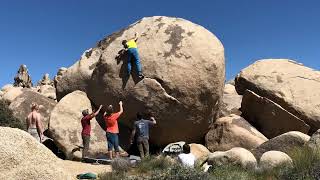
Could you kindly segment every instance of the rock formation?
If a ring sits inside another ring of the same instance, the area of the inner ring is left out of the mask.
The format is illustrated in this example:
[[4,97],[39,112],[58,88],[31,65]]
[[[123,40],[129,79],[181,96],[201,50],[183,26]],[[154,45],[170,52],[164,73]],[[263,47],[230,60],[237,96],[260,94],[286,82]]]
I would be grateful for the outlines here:
[[22,93],[17,97],[13,100],[9,107],[12,111],[14,116],[22,122],[22,123],[26,123],[26,118],[31,111],[31,103],[36,103],[41,106],[39,111],[43,118],[42,120],[43,124],[45,130],[48,129],[49,122],[49,118],[52,111],[56,104],[57,103],[53,100],[48,98],[36,92],[32,91],[28,89],[24,89]]
[[287,153],[294,148],[297,148],[302,147],[309,141],[310,137],[310,136],[307,135],[297,131],[292,131],[288,132],[273,138],[268,141],[267,141],[256,148],[252,150],[253,153],[258,160],[264,152],[275,150],[276,151],[280,151],[286,153]]
[[50,78],[48,73],[46,73],[38,83],[38,86],[47,85],[53,86],[53,82]]
[[243,97],[241,106],[242,116],[246,119],[252,124],[263,134],[268,138],[272,138],[287,132],[292,131],[299,131],[303,133],[307,134],[310,128],[306,123],[299,118],[287,111],[277,104],[267,98],[261,97],[250,90],[246,90]]
[[63,67],[61,67],[58,71],[56,76],[54,78],[54,87],[57,87],[57,84],[61,79],[63,75],[67,70],[67,68]]
[[12,84],[16,87],[31,88],[32,86],[32,81],[30,75],[28,74],[28,70],[26,66],[27,65],[21,65],[14,79],[14,84]]
[[320,94],[318,90],[320,87],[320,72],[302,65],[294,61],[285,59],[268,59],[266,60],[260,60],[242,70],[236,78],[236,89],[239,94],[243,94],[247,88],[248,89],[263,97],[267,98],[272,101],[278,104],[283,108],[307,123],[311,127],[309,134],[311,134],[320,128]]
[[53,180],[60,179],[69,180],[73,179],[68,171],[63,167],[62,160],[58,159],[52,152],[43,145],[38,142],[30,135],[26,132],[15,128],[0,127],[0,169],[0,179],[16,179],[49,180]]
[[[76,91],[69,94],[59,101],[52,111],[50,118],[50,124],[49,131],[50,135],[54,140],[59,148],[65,153],[68,159],[77,159],[81,158],[81,154],[78,150],[80,145],[82,148],[82,139],[81,135],[82,129],[81,123],[82,113],[83,110],[87,109],[92,110],[90,101],[85,93],[80,91]],[[89,155],[91,157],[97,157],[101,155],[105,155],[107,152],[105,132],[99,125],[95,118],[91,120],[91,135]]]
[[[149,17],[141,20],[120,31],[113,34],[100,41],[96,47],[84,53],[81,59],[66,71],[57,84],[57,93],[58,99],[71,92],[78,89],[85,91],[95,104],[117,104],[120,99],[124,101],[125,112],[120,122],[129,128],[131,125],[137,111],[151,111],[158,121],[157,125],[151,130],[150,143],[162,146],[180,140],[191,142],[200,142],[206,133],[211,122],[215,121],[217,116],[225,79],[224,50],[223,45],[211,32],[200,26],[180,18],[158,17]],[[138,42],[139,52],[145,76],[143,80],[137,78],[136,73],[132,72],[132,79],[126,76],[127,56],[121,44],[122,40],[131,38],[137,31],[140,35]]]
[[280,151],[270,151],[263,153],[260,159],[259,163],[259,167],[263,170],[271,170],[274,168],[276,168],[284,165],[289,166],[293,166],[293,162],[292,160],[287,154]]
[[251,169],[255,169],[257,166],[257,161],[256,159],[251,152],[243,148],[236,147],[224,152],[220,151],[216,151],[216,152],[210,154],[207,162],[209,163],[207,164],[214,166],[214,167],[218,166],[229,165],[238,165],[244,168]]
[[242,147],[248,149],[252,149],[257,147],[268,140],[265,136],[258,131],[246,121],[246,120],[239,116],[231,114],[232,115],[218,119],[215,123],[211,125],[210,129],[206,136],[205,141],[206,139],[206,145],[209,150],[213,152],[216,151],[222,151],[229,150],[235,147]]
[[225,117],[231,114],[241,115],[241,111],[239,110],[241,106],[242,98],[242,96],[237,94],[237,93],[234,86],[230,84],[226,84],[224,88],[224,91],[221,105],[220,110],[219,117]]

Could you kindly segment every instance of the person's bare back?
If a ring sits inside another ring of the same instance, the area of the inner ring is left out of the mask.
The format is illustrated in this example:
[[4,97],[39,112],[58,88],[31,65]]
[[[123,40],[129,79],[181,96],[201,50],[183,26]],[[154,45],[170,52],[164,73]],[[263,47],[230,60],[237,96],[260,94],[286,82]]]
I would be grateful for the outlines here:
[[27,116],[26,120],[28,132],[35,138],[39,141],[41,142],[43,137],[43,129],[42,120],[41,114],[37,111],[39,110],[39,106],[36,104],[32,104],[31,110],[33,111]]

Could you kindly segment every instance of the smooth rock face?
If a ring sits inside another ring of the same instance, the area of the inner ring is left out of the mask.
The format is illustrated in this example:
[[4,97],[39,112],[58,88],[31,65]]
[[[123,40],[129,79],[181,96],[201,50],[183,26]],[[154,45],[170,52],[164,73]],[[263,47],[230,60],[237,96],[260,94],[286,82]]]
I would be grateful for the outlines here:
[[20,87],[16,87],[12,88],[5,93],[4,92],[3,99],[3,100],[7,101],[8,103],[12,103],[10,102],[14,101],[14,99],[23,93],[22,90],[24,88]]
[[51,99],[55,100],[56,98],[56,90],[53,86],[49,85],[44,85],[40,86],[38,91],[43,95]]
[[242,70],[236,78],[236,89],[239,94],[243,94],[247,88],[259,95],[267,98],[278,104],[285,109],[298,117],[307,123],[311,128],[309,133],[313,133],[320,128],[320,93],[316,90],[320,89],[320,72],[304,66],[291,60],[283,59],[268,59],[266,60],[260,60]]
[[246,119],[252,124],[263,134],[268,138],[272,138],[287,132],[292,131],[298,131],[307,134],[310,128],[306,123],[294,115],[287,111],[277,104],[270,100],[264,97],[262,97],[249,90],[246,90],[243,96],[242,102],[241,106],[242,116]]
[[216,151],[216,152],[210,154],[207,162],[209,163],[207,164],[214,166],[233,165],[239,165],[243,167],[244,168],[250,169],[254,169],[257,165],[257,163],[256,159],[251,152],[243,148],[235,147],[237,148],[232,148],[232,149],[225,152],[220,151]]
[[101,50],[98,48],[93,48],[95,49],[90,49],[84,52],[79,61],[78,61],[73,65],[67,69],[63,69],[65,68],[60,69],[55,78],[57,93],[57,97],[59,101],[63,96],[76,90],[80,90],[86,92],[87,89],[90,82],[91,77],[92,73],[95,68],[97,63],[101,56]]
[[189,144],[190,146],[190,150],[192,154],[196,157],[196,163],[201,164],[202,164],[207,160],[210,153],[210,152],[206,147],[201,144],[198,144],[193,143]]
[[23,179],[42,180],[44,179],[49,180],[53,180],[60,179],[69,180],[73,179],[69,173],[63,167],[62,160],[58,159],[52,152],[43,145],[38,142],[30,135],[26,132],[15,128],[0,127],[0,169],[0,179]]
[[241,106],[242,96],[237,94],[234,85],[229,84],[225,84],[222,101],[220,109],[219,117],[225,117],[231,114],[241,115],[241,111],[239,110]]
[[291,158],[285,153],[278,151],[267,151],[269,152],[265,152],[261,157],[259,163],[259,167],[264,170],[269,170],[278,167],[282,165],[291,166],[293,166],[293,162]]
[[222,151],[229,150],[235,147],[242,147],[248,149],[256,148],[257,147],[268,140],[265,136],[258,131],[245,120],[241,117],[237,115],[232,115],[218,119],[215,123],[211,125],[210,129],[206,136],[206,145],[210,151],[214,152],[215,151]]
[[307,146],[314,150],[320,150],[320,129],[316,131],[311,137],[307,144]]
[[15,98],[13,102],[11,103],[9,107],[12,111],[14,116],[20,120],[21,122],[26,123],[26,118],[31,111],[31,104],[33,103],[37,103],[40,107],[39,113],[40,113],[43,118],[42,120],[43,124],[45,130],[48,129],[49,122],[49,118],[52,111],[56,104],[57,103],[53,100],[48,98],[36,92],[29,90],[25,89],[22,94]]
[[[78,149],[78,146],[82,146],[82,139],[81,135],[82,129],[81,121],[82,117],[82,111],[86,109],[91,110],[91,105],[90,101],[85,93],[81,91],[76,91],[69,94],[59,101],[53,110],[50,117],[50,125],[49,130],[50,134],[57,144],[57,145],[66,155],[68,159],[77,159],[81,157],[81,153],[74,150]],[[97,157],[106,154],[107,152],[105,132],[99,125],[95,118],[91,120],[91,135],[90,144],[89,157]]]
[[234,94],[232,95],[237,94],[236,89],[235,91],[235,86],[231,84],[225,84],[224,88],[224,92],[222,93],[227,94]]
[[[189,142],[201,142],[206,133],[211,122],[215,121],[219,111],[219,104],[221,100],[225,76],[224,53],[224,49],[221,43],[213,34],[202,27],[185,20],[177,18],[159,17],[152,17],[143,19],[123,30],[113,34],[100,41],[97,48],[102,51],[102,55],[93,72],[89,85],[86,86],[89,97],[97,104],[104,104],[106,103],[116,105],[120,99],[124,101],[125,112],[121,119],[121,123],[130,128],[133,120],[138,111],[146,112],[151,112],[157,120],[157,125],[152,128],[150,132],[150,143],[160,146],[164,146],[169,143],[183,140]],[[123,49],[121,43],[123,39],[131,38],[135,32],[139,33],[138,47],[145,77],[142,81],[138,78],[134,68],[129,80],[126,78],[127,64],[127,54],[121,50]],[[61,88],[57,91],[65,92]]]
[[273,138],[260,145],[260,146],[252,150],[253,153],[257,159],[261,157],[262,154],[268,151],[273,151],[271,150],[280,151],[286,153],[287,153],[294,148],[303,146],[309,141],[310,137],[310,136],[307,135],[297,131],[292,131],[287,133],[286,133]]

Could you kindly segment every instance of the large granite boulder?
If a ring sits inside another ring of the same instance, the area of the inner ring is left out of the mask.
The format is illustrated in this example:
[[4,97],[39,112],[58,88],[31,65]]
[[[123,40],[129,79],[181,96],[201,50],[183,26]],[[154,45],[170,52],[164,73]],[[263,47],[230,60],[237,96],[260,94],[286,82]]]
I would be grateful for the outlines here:
[[249,90],[246,90],[243,96],[241,106],[242,116],[258,129],[258,130],[268,138],[272,138],[287,132],[292,131],[299,131],[303,133],[307,134],[310,128],[305,122],[296,116],[287,111],[277,104],[270,100],[264,97],[262,97]]
[[[141,20],[120,31],[113,34],[100,41],[96,47],[84,54],[81,60],[67,70],[57,85],[58,98],[76,89],[85,90],[90,98],[97,104],[107,103],[116,105],[120,98],[124,103],[124,114],[121,120],[125,126],[131,127],[132,121],[137,111],[150,111],[157,118],[157,124],[151,131],[150,142],[159,146],[163,146],[171,142],[182,140],[189,142],[200,142],[206,133],[211,122],[216,120],[223,90],[225,75],[224,48],[220,41],[210,32],[202,27],[184,19],[165,17],[149,17]],[[127,75],[127,54],[123,49],[122,40],[132,38],[135,32],[139,33],[138,47],[145,77],[143,80],[139,79],[134,71],[131,79]]]
[[256,168],[257,166],[257,161],[253,154],[249,151],[243,148],[237,147],[236,147],[224,152],[220,151],[216,151],[216,152],[210,154],[208,159],[207,161],[209,165],[215,166],[234,165],[238,165],[244,168],[250,169],[252,170]]
[[47,85],[53,86],[54,83],[53,82],[50,78],[48,73],[46,73],[38,83],[38,86]]
[[245,120],[241,117],[237,115],[232,115],[218,119],[215,123],[211,125],[210,129],[206,136],[205,141],[206,139],[206,145],[210,151],[214,152],[215,151],[222,151],[229,150],[235,147],[242,147],[248,149],[252,149],[257,147],[268,140],[265,136],[258,131]]
[[48,129],[50,115],[52,111],[56,104],[56,102],[55,101],[44,96],[39,93],[26,89],[24,89],[21,95],[14,99],[12,103],[10,104],[9,109],[11,109],[13,113],[14,117],[15,117],[21,121],[21,122],[26,123],[26,118],[31,111],[31,105],[32,103],[36,103],[40,106],[40,110],[39,111],[43,118],[42,120],[44,128],[44,129]]
[[292,160],[287,154],[280,151],[268,151],[264,153],[263,153],[260,159],[259,164],[259,168],[261,168],[263,170],[271,170],[274,168],[276,168],[282,166],[288,166],[292,167],[293,166],[293,162]]
[[273,138],[254,149],[252,149],[252,151],[256,158],[259,159],[263,153],[274,150],[275,151],[280,151],[286,153],[290,152],[292,149],[297,148],[303,147],[310,139],[310,136],[307,135],[297,131],[291,131],[289,132],[288,132]]
[[[54,140],[59,148],[63,151],[68,159],[78,159],[81,157],[81,153],[79,153],[79,146],[83,146],[82,143],[82,139],[81,135],[82,129],[81,121],[82,117],[82,111],[86,109],[91,110],[91,105],[90,101],[85,93],[81,91],[76,91],[69,94],[59,101],[53,110],[50,117],[50,122],[49,131],[50,135]],[[106,140],[105,133],[98,123],[95,118],[91,120],[91,134],[89,156],[92,157],[96,157],[101,156],[107,153]]]
[[38,87],[38,89],[39,87],[38,92],[41,94],[51,99],[56,100],[56,90],[53,86],[49,85],[42,85]]
[[320,72],[302,65],[294,61],[285,59],[269,59],[265,60],[260,60],[242,70],[236,78],[236,89],[239,94],[243,94],[247,88],[260,96],[265,97],[278,104],[283,108],[307,123],[311,128],[309,134],[311,134],[320,128],[320,94],[318,90],[320,87]]
[[314,150],[319,151],[320,149],[320,129],[318,129],[311,137],[309,141],[308,141],[306,145],[310,148]]
[[206,162],[210,153],[210,152],[205,146],[201,144],[192,143],[188,145],[190,145],[190,150],[192,154],[196,157],[196,163],[200,165],[201,165],[205,162]]
[[73,179],[70,174],[63,166],[62,160],[57,158],[52,152],[43,145],[38,142],[30,135],[26,132],[18,129],[5,127],[0,127],[0,169],[0,179],[19,179],[42,180],[44,179],[49,180],[53,180],[60,179],[69,180]]

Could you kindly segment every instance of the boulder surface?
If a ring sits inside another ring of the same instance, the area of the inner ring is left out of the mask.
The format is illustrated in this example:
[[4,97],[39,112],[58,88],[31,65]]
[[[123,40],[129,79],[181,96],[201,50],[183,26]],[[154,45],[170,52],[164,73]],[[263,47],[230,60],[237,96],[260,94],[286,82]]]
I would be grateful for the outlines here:
[[267,141],[256,148],[252,150],[253,153],[258,160],[264,152],[275,150],[276,151],[280,151],[286,153],[287,153],[293,149],[296,148],[302,147],[310,140],[310,136],[307,135],[297,131],[291,131],[278,136],[273,138],[268,141]]
[[215,123],[211,125],[210,129],[206,136],[206,145],[210,151],[214,152],[215,151],[222,151],[229,150],[235,147],[242,147],[248,149],[256,148],[257,147],[268,140],[265,136],[258,131],[245,120],[241,117],[237,115],[232,114],[226,117],[219,118]]
[[[78,159],[81,157],[81,153],[77,153],[78,146],[82,146],[82,139],[81,135],[82,129],[81,121],[82,117],[82,111],[86,109],[92,110],[90,101],[85,93],[81,91],[76,91],[69,94],[59,101],[53,110],[50,117],[50,122],[49,131],[50,135],[54,140],[59,148],[66,154],[67,159]],[[107,150],[105,133],[98,123],[95,118],[91,120],[91,133],[90,142],[89,157],[97,157],[106,154]]]
[[[223,90],[225,75],[224,48],[216,36],[204,28],[184,19],[167,17],[149,17],[141,20],[120,31],[109,36],[100,41],[97,46],[84,54],[81,60],[66,71],[57,84],[58,99],[77,89],[86,91],[95,104],[117,104],[120,99],[124,101],[124,114],[121,121],[125,126],[131,127],[132,121],[138,111],[151,112],[157,118],[157,124],[150,132],[150,143],[161,146],[181,140],[189,142],[201,142],[211,122],[215,121],[218,113]],[[133,72],[128,76],[127,69],[128,55],[121,44],[122,40],[132,38],[137,31],[140,35],[137,43],[145,79],[139,79],[133,66]]]
[[320,87],[320,72],[302,65],[294,61],[286,59],[267,59],[258,61],[241,71],[236,78],[236,89],[239,94],[243,94],[247,88],[248,89],[263,97],[265,97],[278,104],[285,109],[307,123],[311,127],[309,134],[311,134],[320,128],[320,94],[318,90]]
[[270,170],[274,168],[276,168],[280,166],[286,165],[287,166],[293,166],[293,162],[292,160],[287,154],[280,151],[269,151],[264,153],[263,153],[260,159],[259,163],[259,167],[263,170]]
[[270,100],[264,97],[262,97],[249,90],[246,90],[243,97],[241,105],[242,116],[246,119],[253,125],[263,134],[268,138],[272,138],[287,132],[292,131],[298,131],[307,134],[310,128],[305,122],[296,116],[287,111],[277,104]]
[[67,170],[63,168],[62,160],[58,159],[52,152],[43,145],[38,142],[30,135],[26,132],[18,129],[5,127],[0,127],[0,169],[0,179],[23,179],[42,180],[44,179],[49,180],[53,180],[60,179],[69,180],[73,179]]

